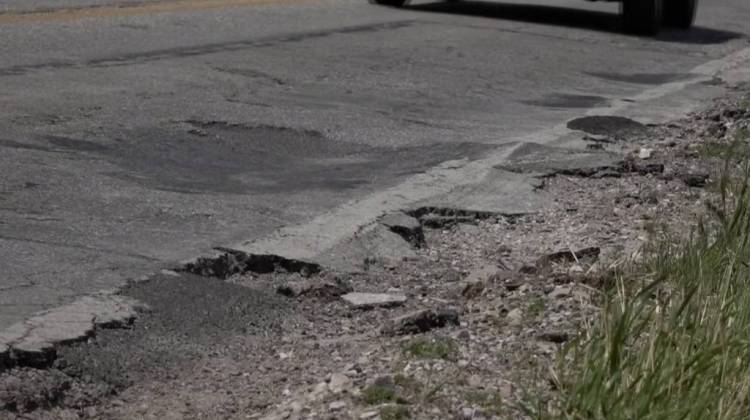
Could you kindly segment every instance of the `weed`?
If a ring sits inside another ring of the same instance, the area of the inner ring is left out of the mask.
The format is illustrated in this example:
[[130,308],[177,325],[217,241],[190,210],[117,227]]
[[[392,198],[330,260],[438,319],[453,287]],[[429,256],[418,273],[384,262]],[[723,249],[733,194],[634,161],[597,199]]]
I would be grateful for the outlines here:
[[380,409],[380,418],[383,420],[400,420],[412,418],[410,412],[408,408],[401,405],[395,405],[393,406],[387,406]]
[[698,224],[690,239],[681,245],[667,239],[644,249],[645,265],[632,277],[619,277],[616,288],[604,303],[600,317],[581,342],[573,345],[563,354],[555,378],[557,387],[562,390],[562,399],[556,407],[537,413],[542,418],[627,420],[632,419],[705,419],[728,420],[750,418],[750,255],[750,156],[741,153],[728,157],[728,161],[738,159],[745,163],[743,179],[728,181],[726,173],[720,184],[724,211],[709,214],[710,219]]
[[453,339],[446,337],[435,337],[433,338],[421,337],[412,340],[404,346],[404,352],[413,357],[423,359],[433,359],[456,360],[459,352],[458,346]]
[[363,390],[362,397],[365,403],[370,405],[374,405],[392,402],[396,401],[397,397],[396,389],[390,385],[373,384]]
[[531,317],[535,317],[539,316],[543,314],[546,308],[546,304],[544,298],[539,297],[532,300],[527,307],[527,312]]
[[743,129],[734,134],[730,142],[710,141],[704,143],[699,150],[700,154],[705,157],[710,158],[726,159],[731,161],[738,162],[747,161],[750,157],[750,131],[747,129]]
[[498,393],[493,392],[471,391],[465,395],[466,401],[479,407],[487,414],[498,415],[503,413],[504,404],[502,396]]
[[394,378],[394,384],[398,386],[409,392],[416,394],[420,392],[423,386],[419,381],[411,377],[401,374],[397,374]]

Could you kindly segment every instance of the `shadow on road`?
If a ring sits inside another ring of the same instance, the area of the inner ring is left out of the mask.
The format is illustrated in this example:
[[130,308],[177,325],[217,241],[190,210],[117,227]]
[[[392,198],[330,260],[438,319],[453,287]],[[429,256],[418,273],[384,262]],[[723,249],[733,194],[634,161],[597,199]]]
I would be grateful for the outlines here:
[[[618,14],[595,11],[543,5],[526,5],[480,1],[454,1],[452,2],[439,2],[409,6],[408,10],[417,11],[474,16],[562,26],[589,29],[600,31],[617,33],[622,32],[621,20]],[[720,44],[743,36],[745,34],[702,27],[695,27],[689,31],[665,30],[654,38],[659,41],[692,44]]]

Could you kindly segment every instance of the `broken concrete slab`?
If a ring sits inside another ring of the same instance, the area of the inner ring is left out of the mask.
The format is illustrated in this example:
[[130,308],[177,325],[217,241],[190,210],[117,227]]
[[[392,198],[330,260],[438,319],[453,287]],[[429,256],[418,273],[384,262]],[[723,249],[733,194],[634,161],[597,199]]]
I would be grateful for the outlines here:
[[391,307],[401,305],[406,302],[407,298],[405,295],[393,293],[349,293],[340,297],[354,307],[359,309],[363,309],[377,307]]
[[406,259],[416,258],[417,254],[411,244],[401,236],[380,223],[375,223],[361,230],[357,235],[342,242],[320,254],[315,260],[321,265],[339,272],[359,272],[367,270],[373,262],[386,265],[391,264],[396,264]]
[[393,232],[400,235],[408,242],[414,246],[419,247],[423,246],[425,240],[422,225],[418,219],[400,211],[387,214],[378,220],[380,223],[388,228]]
[[507,162],[495,168],[521,174],[534,174],[538,176],[551,176],[559,174],[564,175],[587,176],[602,170],[615,168],[621,157],[613,153],[584,149],[578,149],[555,147],[533,143],[526,143],[517,148],[509,157]]
[[544,196],[537,191],[543,186],[543,180],[532,174],[522,174],[505,171],[501,169],[493,168],[485,177],[475,184],[459,187],[446,194],[436,196],[417,203],[413,206],[409,213],[419,218],[424,226],[439,228],[449,227],[459,223],[474,223],[478,220],[512,218],[529,214],[535,213],[549,205]]
[[459,316],[457,310],[450,308],[443,308],[439,309],[429,309],[416,311],[396,318],[391,319],[385,322],[381,329],[382,334],[392,336],[414,334],[426,332],[436,328],[441,328],[450,325],[459,325]]
[[0,363],[0,367],[16,365],[36,367],[47,367],[56,357],[56,346],[83,340],[93,335],[97,327],[108,328],[129,324],[137,316],[137,311],[145,309],[144,305],[132,299],[110,293],[100,293],[82,297],[70,304],[39,313],[28,320],[15,324],[0,333],[0,359],[7,359],[7,363]]

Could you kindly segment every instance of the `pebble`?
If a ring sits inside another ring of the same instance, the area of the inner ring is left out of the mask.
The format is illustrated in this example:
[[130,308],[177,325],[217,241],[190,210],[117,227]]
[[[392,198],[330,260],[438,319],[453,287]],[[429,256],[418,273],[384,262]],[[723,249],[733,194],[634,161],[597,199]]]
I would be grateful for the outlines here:
[[513,309],[507,313],[506,318],[512,323],[517,323],[523,320],[523,313],[521,309],[519,308],[515,308]]
[[298,401],[294,401],[290,403],[289,408],[291,409],[292,413],[300,413],[303,409],[303,405]]
[[583,273],[584,271],[583,267],[577,264],[575,264],[571,266],[568,271],[572,274],[576,274]]
[[470,420],[474,418],[475,409],[468,407],[464,407],[462,410],[462,418],[468,420]]
[[346,407],[347,403],[343,401],[335,401],[331,403],[330,402],[329,407],[330,411],[338,411]]
[[405,295],[393,293],[349,293],[340,297],[355,308],[386,307],[399,306],[406,302],[407,298]]
[[343,374],[337,373],[331,374],[331,377],[328,386],[329,389],[332,393],[337,394],[347,391],[352,386],[352,382],[350,378]]
[[468,379],[468,385],[474,388],[483,388],[484,386],[484,382],[480,376],[475,374],[476,375],[471,375]]
[[566,286],[558,285],[549,293],[549,297],[557,299],[570,297],[572,293],[572,292],[571,288]]

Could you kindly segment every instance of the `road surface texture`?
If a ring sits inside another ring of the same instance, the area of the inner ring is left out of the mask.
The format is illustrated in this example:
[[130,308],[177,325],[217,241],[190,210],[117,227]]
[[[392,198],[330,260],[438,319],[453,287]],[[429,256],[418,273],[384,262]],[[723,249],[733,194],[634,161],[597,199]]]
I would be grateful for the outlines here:
[[[367,222],[398,197],[394,207],[448,193],[437,181],[456,164],[467,167],[493,153],[501,155],[509,143],[597,110],[631,106],[663,87],[700,82],[669,109],[685,109],[715,94],[706,67],[746,48],[750,6],[746,0],[704,0],[693,32],[666,31],[654,39],[620,34],[616,4],[561,0],[506,2],[417,3],[404,10],[375,6],[361,0],[8,0],[0,2],[0,325],[1,330],[44,310],[69,304],[79,297],[180,264],[222,246],[275,249],[283,237],[320,231],[320,248],[310,234],[299,240],[301,257],[311,257],[357,230],[345,227],[327,237],[339,216],[351,226]],[[468,169],[454,184],[467,186],[475,180]]]

